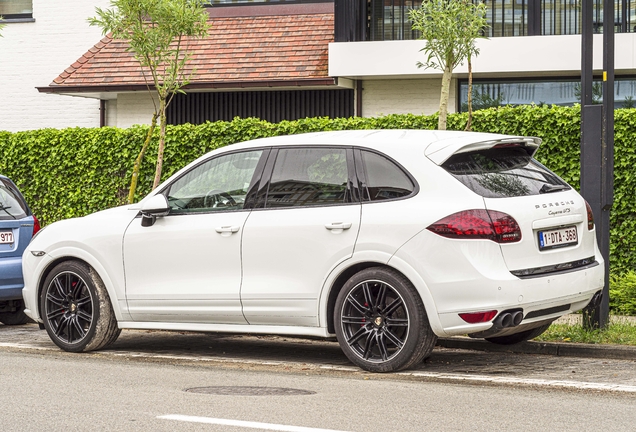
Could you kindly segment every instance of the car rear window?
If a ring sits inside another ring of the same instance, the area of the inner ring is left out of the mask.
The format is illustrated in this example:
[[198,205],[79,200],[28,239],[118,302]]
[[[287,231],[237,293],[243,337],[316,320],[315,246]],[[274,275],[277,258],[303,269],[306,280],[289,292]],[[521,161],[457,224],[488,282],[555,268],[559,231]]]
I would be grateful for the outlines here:
[[27,209],[19,193],[9,181],[0,178],[0,220],[20,219],[27,216]]
[[482,150],[455,154],[442,164],[443,168],[475,193],[487,198],[496,198],[525,196],[569,190],[570,186],[548,169],[533,158],[530,150],[521,145],[505,145]]

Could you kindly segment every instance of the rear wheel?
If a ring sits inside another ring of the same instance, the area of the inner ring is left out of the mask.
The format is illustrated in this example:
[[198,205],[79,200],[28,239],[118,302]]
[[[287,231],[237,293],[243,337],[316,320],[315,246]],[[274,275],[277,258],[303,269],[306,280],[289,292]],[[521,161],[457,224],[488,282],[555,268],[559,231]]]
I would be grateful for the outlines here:
[[28,323],[30,320],[28,316],[24,312],[24,305],[22,301],[16,301],[14,305],[16,310],[10,311],[0,312],[0,322],[6,325],[22,325]]
[[337,338],[344,353],[353,363],[365,370],[373,372],[390,372],[406,369],[420,362],[431,353],[437,339],[432,331],[421,299],[413,286],[404,276],[390,269],[378,268],[370,268],[357,273],[347,281],[337,298],[335,308],[335,326]]
[[536,328],[520,332],[515,334],[504,336],[497,337],[485,338],[488,342],[501,345],[510,345],[530,340],[535,338],[542,334],[550,327],[551,323]]
[[88,351],[100,349],[115,341],[120,332],[115,318],[110,299],[101,279],[93,269],[86,264],[74,261],[67,261],[57,265],[46,278],[41,297],[41,313],[45,328],[53,342],[65,351],[76,352]]

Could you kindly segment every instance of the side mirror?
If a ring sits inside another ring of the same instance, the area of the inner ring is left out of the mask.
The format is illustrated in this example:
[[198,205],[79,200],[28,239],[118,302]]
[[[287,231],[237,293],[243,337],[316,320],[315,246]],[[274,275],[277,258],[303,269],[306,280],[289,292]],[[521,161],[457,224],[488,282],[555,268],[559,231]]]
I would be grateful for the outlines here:
[[157,194],[146,201],[142,206],[140,211],[142,215],[141,225],[145,227],[152,226],[155,222],[157,217],[164,216],[168,215],[170,211],[170,207],[167,200],[165,196],[161,194]]

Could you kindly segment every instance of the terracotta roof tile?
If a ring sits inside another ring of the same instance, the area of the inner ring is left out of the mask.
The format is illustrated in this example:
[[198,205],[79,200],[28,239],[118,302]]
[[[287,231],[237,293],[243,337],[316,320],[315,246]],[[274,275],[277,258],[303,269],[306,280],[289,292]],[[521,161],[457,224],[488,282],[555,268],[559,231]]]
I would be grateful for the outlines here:
[[[308,14],[303,15],[218,18],[210,18],[211,27],[208,37],[201,39],[188,39],[187,44],[192,56],[186,67],[185,74],[192,74],[191,83],[215,83],[232,81],[245,82],[267,81],[274,79],[278,81],[328,78],[328,43],[333,41],[333,14]],[[105,37],[56,78],[48,87],[65,88],[83,86],[103,86],[111,84],[141,85],[145,84],[140,66],[132,53],[128,52],[126,42]]]

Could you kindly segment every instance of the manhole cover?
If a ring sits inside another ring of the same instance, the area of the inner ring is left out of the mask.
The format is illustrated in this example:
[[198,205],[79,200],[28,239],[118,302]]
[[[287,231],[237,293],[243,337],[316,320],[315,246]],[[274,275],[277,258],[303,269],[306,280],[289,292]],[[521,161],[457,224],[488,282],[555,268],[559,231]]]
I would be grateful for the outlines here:
[[203,387],[191,388],[184,390],[187,392],[218,395],[235,395],[258,396],[281,396],[304,395],[309,395],[316,394],[316,392],[298,389],[288,388],[269,387],[247,386],[212,386],[210,387]]

